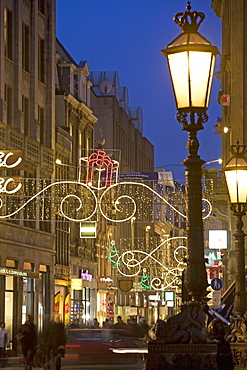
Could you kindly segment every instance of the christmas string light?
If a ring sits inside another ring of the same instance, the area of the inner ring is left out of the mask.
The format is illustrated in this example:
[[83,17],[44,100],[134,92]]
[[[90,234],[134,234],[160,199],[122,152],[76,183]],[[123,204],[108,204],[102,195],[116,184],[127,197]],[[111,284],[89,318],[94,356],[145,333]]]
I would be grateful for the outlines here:
[[[42,201],[45,192],[58,185],[65,187],[73,184],[76,188],[80,187],[84,191],[89,192],[90,196],[84,196],[84,202],[82,197],[77,194],[68,194],[60,199],[59,198],[59,193],[55,194],[58,202],[60,202],[60,212],[62,216],[70,221],[79,222],[85,221],[91,219],[95,214],[99,210],[102,215],[109,221],[118,223],[130,220],[138,211],[135,199],[126,193],[126,195],[122,194],[116,198],[116,199],[113,203],[113,207],[116,212],[115,218],[109,217],[103,209],[108,203],[103,200],[111,197],[124,186],[125,192],[128,185],[133,193],[133,188],[145,189],[152,193],[183,218],[187,217],[177,209],[156,191],[144,183],[132,182],[122,182],[114,184],[105,189],[99,198],[97,192],[94,192],[90,186],[82,182],[70,180],[54,181],[47,185],[26,201],[14,210],[9,213],[0,216],[0,219],[9,218],[15,215],[22,210],[33,201]],[[81,215],[81,217],[72,217],[68,215],[69,202],[71,202],[70,208],[76,212],[83,211],[88,213],[88,215]],[[203,218],[204,219],[210,216],[212,209],[212,204],[206,199],[202,200],[207,203],[209,211]],[[143,216],[151,219],[148,214],[149,206],[144,209],[145,212]],[[94,202],[94,209],[89,209],[87,201]],[[0,198],[0,208],[3,208],[4,203],[2,198]],[[149,197],[147,197],[151,205],[154,200]],[[120,212],[124,213],[122,217],[118,218]],[[21,197],[18,199],[25,199],[28,195]],[[68,189],[64,188],[63,191],[71,191]],[[79,205],[75,207],[75,200]],[[142,216],[138,214],[140,218]],[[205,208],[203,210],[205,213]]]
[[[153,260],[157,266],[162,267],[162,278],[155,276],[152,277],[150,284],[151,289],[156,290],[163,290],[169,288],[174,288],[178,285],[179,281],[179,277],[184,269],[185,265],[184,259],[187,252],[187,247],[183,245],[187,238],[185,237],[174,237],[168,239],[164,241],[149,253],[145,251],[137,250],[129,250],[124,252],[119,256],[118,261],[122,263],[118,267],[118,272],[122,275],[126,277],[133,277],[139,275],[143,264],[148,261],[150,267],[150,261]],[[169,248],[172,241],[179,241],[183,244],[178,246],[174,250],[173,255],[174,253],[173,263],[174,261],[178,264],[176,266],[168,267],[166,261],[163,261],[154,257],[154,253],[163,247]],[[126,272],[124,271],[124,267],[128,271]]]

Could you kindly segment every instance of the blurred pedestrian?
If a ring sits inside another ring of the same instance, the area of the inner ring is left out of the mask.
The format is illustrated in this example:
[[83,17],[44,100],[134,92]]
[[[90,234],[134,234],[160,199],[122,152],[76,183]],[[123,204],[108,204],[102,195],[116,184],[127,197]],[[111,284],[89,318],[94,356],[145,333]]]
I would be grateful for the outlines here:
[[103,324],[102,328],[104,329],[108,329],[112,328],[112,324],[108,318],[103,322]]
[[139,325],[139,329],[140,335],[142,338],[145,338],[150,328],[145,318],[143,318]]
[[130,325],[129,327],[131,332],[131,336],[136,337],[136,338],[141,337],[140,330],[140,328],[137,322],[136,317],[135,319],[134,317],[130,319]]
[[64,324],[62,323],[61,318],[59,314],[54,315],[54,321],[50,322],[45,331],[44,336],[44,340],[49,359],[51,364],[55,366],[54,369],[56,370],[60,370],[61,368],[61,357],[64,357],[65,352],[66,336]]
[[94,317],[93,322],[92,328],[94,329],[96,329],[100,328],[100,325],[96,317],[95,319]]
[[5,322],[1,322],[0,325],[0,363],[2,367],[4,367],[6,358],[6,353],[4,352],[7,350],[5,349],[10,347],[10,343],[9,332],[6,328],[5,330]]
[[121,315],[117,316],[117,323],[114,324],[114,329],[127,329],[127,327],[126,323],[123,322],[125,321],[123,321],[121,316],[119,316]]
[[33,357],[36,351],[37,345],[37,330],[35,325],[33,321],[33,316],[28,314],[27,316],[26,314],[26,319],[25,323],[21,325],[17,333],[17,339],[19,339],[20,343],[21,343],[24,360],[27,366],[26,367],[27,370],[31,370],[32,368],[33,361]]

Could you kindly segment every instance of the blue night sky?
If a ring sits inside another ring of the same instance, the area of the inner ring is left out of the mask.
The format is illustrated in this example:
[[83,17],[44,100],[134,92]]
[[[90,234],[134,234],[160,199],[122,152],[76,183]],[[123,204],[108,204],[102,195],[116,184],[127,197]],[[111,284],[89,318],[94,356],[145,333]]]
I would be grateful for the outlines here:
[[[57,37],[69,52],[76,62],[87,61],[90,71],[118,71],[120,76],[120,85],[128,87],[129,94],[129,106],[142,106],[144,118],[144,135],[153,143],[155,150],[155,166],[163,166],[168,170],[172,170],[175,180],[182,180],[184,176],[184,168],[181,163],[187,155],[186,145],[188,134],[181,130],[181,126],[175,118],[176,110],[166,59],[160,52],[180,33],[180,29],[173,21],[173,16],[178,12],[184,12],[187,1],[180,0],[57,0]],[[199,132],[200,147],[199,153],[203,160],[207,162],[221,158],[221,137],[215,134],[214,126],[218,117],[221,117],[221,107],[217,102],[217,95],[220,88],[220,80],[214,79],[210,102],[210,106],[208,110],[209,120],[205,125],[205,129]],[[192,10],[203,11],[206,16],[204,21],[200,27],[199,32],[221,51],[221,21],[215,14],[211,8],[211,0],[191,0]],[[220,56],[217,56],[217,63],[215,71],[219,71]]]

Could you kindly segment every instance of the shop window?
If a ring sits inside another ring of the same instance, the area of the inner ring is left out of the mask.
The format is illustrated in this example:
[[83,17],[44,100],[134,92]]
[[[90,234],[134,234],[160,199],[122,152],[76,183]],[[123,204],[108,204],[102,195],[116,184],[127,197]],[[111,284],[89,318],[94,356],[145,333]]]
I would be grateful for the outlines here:
[[6,324],[6,329],[9,330],[10,338],[11,341],[12,339],[13,325],[13,317],[14,297],[14,281],[17,279],[12,276],[6,276],[5,281],[5,302],[4,311],[5,315],[4,316],[4,320]]
[[71,321],[78,320],[82,324],[88,324],[90,320],[90,305],[91,307],[90,300],[90,288],[86,287],[81,290],[72,290],[71,295],[71,308],[70,313],[71,311],[71,318],[70,316]]
[[49,320],[50,310],[50,306],[49,291],[50,287],[49,280],[49,268],[45,265],[39,265],[39,287],[38,308],[38,331],[41,332],[43,331],[46,319],[47,320]]
[[[33,304],[34,284],[34,279],[26,277],[23,277],[23,288],[22,307],[22,323],[24,323],[26,318],[27,313],[28,314],[33,314]],[[33,266],[32,264],[28,262],[24,262],[23,266],[23,270],[26,270],[33,271]]]

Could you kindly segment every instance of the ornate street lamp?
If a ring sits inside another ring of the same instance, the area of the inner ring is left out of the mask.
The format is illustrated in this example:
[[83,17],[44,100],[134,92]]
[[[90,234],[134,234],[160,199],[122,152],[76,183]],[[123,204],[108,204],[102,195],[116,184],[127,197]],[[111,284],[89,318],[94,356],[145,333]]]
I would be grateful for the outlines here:
[[[242,320],[247,309],[246,304],[245,268],[245,256],[244,239],[246,234],[243,231],[243,224],[242,217],[246,214],[247,208],[247,162],[245,158],[247,151],[247,146],[237,144],[230,147],[230,151],[233,157],[229,160],[224,169],[231,205],[231,209],[237,218],[236,227],[236,232],[233,234],[235,238],[236,264],[236,278],[235,287],[234,306],[234,310],[240,318],[234,321]],[[239,328],[242,326],[236,324]]]
[[[185,285],[193,301],[202,301],[208,284],[207,282],[204,255],[203,229],[202,212],[202,198],[201,167],[204,162],[198,154],[199,144],[197,136],[197,132],[203,129],[203,125],[208,119],[206,112],[208,107],[214,69],[216,55],[219,53],[218,48],[214,46],[199,33],[198,28],[206,16],[201,12],[191,11],[191,6],[188,0],[185,13],[177,13],[174,18],[175,23],[177,23],[183,32],[169,44],[166,49],[162,50],[163,55],[167,57],[178,113],[176,118],[182,125],[182,129],[188,131],[189,135],[187,146],[189,154],[183,162],[186,168],[185,174],[186,178],[186,223],[188,250],[187,267],[185,273]],[[190,122],[186,121],[189,114]]]
[[[218,49],[197,32],[198,28],[204,18],[204,14],[191,10],[190,2],[187,2],[186,12],[175,14],[174,19],[183,32],[162,51],[167,58],[178,111],[177,118],[182,125],[182,129],[188,131],[189,136],[187,144],[188,155],[184,161],[186,178],[186,224],[188,256],[186,261],[187,265],[185,272],[185,286],[191,299],[181,306],[181,311],[176,315],[169,317],[167,321],[157,320],[155,331],[155,340],[149,342],[146,369],[151,370],[158,367],[163,368],[182,368],[187,370],[211,367],[217,369],[227,368],[233,369],[230,349],[228,345],[224,343],[224,336],[221,324],[214,327],[210,339],[206,324],[206,316],[207,304],[203,301],[208,284],[207,281],[204,254],[202,210],[202,164],[205,163],[198,154],[199,144],[197,137],[197,132],[202,129],[208,118],[206,113],[208,106],[215,62],[215,56],[219,53]],[[210,340],[217,337],[217,343]],[[219,338],[223,340],[218,346]],[[186,120],[189,115],[189,122]]]

